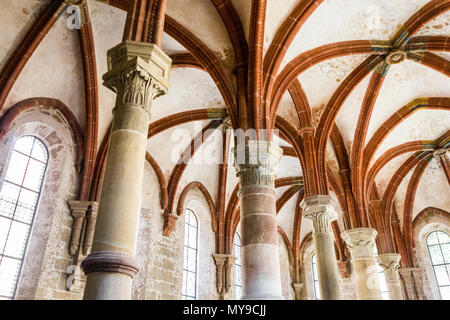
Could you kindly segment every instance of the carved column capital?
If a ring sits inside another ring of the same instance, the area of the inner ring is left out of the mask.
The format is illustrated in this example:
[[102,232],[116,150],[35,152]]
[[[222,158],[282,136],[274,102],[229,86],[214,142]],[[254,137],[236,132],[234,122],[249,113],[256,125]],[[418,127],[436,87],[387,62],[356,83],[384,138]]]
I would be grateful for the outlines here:
[[319,233],[332,232],[331,227],[331,222],[337,219],[338,215],[335,209],[335,204],[331,197],[327,195],[318,195],[306,198],[301,201],[300,205],[303,211],[303,216],[313,221],[313,233]]
[[378,233],[375,229],[371,228],[354,228],[356,229],[347,230],[341,233],[341,237],[346,243],[351,255],[352,260],[361,259],[368,259],[375,258],[375,239]]
[[234,147],[234,165],[236,169],[236,174],[239,178],[241,187],[252,186],[258,186],[274,188],[274,177],[283,153],[282,149],[275,142],[265,141],[260,141],[252,140]]
[[385,272],[386,280],[391,281],[395,281],[399,280],[399,272],[398,272],[400,264],[401,255],[396,253],[384,253],[386,254],[382,254],[378,255],[378,259],[379,265],[383,268]]
[[108,51],[108,71],[103,77],[104,85],[117,94],[115,109],[130,105],[141,107],[150,114],[152,100],[166,93],[170,85],[169,80],[172,60],[159,48],[155,44],[129,41],[125,41]]

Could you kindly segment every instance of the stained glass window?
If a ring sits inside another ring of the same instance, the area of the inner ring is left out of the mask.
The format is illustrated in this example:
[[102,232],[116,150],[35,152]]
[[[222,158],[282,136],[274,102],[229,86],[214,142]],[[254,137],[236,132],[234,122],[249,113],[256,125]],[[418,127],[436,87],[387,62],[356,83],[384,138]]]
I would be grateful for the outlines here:
[[312,269],[313,277],[314,292],[314,296],[316,300],[320,300],[320,292],[318,278],[317,267],[316,260],[316,256],[317,255],[313,254],[311,260]]
[[239,235],[236,231],[234,239],[234,254],[236,258],[235,263],[235,290],[236,294],[235,295],[236,299],[240,299],[242,292],[242,283],[241,274],[242,270],[241,253],[240,254],[241,246],[241,240]]
[[183,276],[182,295],[182,300],[195,300],[197,295],[197,263],[198,241],[198,222],[196,217],[194,213],[191,209],[185,209],[185,227],[184,250]]
[[437,283],[441,299],[446,300],[450,300],[450,238],[448,234],[442,231],[434,231],[428,235],[427,240],[427,245],[431,260],[432,265]]
[[37,138],[33,136],[23,136],[16,141],[10,155],[0,190],[0,299],[14,299],[31,230],[48,162],[48,151],[44,144]]

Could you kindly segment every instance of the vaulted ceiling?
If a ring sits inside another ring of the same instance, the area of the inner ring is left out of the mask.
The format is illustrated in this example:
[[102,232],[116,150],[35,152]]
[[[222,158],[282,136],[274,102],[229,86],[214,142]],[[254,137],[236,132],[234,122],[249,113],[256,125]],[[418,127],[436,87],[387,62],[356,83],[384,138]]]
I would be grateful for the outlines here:
[[[278,173],[279,225],[293,248],[312,230],[309,223],[295,224],[299,196],[304,192],[298,180],[285,178],[303,176],[302,167],[288,135],[299,136],[298,130],[307,127],[299,113],[310,113],[310,125],[317,129],[327,114],[336,109],[335,125],[327,146],[327,162],[332,196],[342,205],[343,170],[359,158],[370,161],[366,167],[369,177],[374,180],[380,199],[392,198],[401,226],[405,215],[411,220],[427,206],[450,211],[449,182],[439,158],[433,156],[435,149],[448,147],[450,123],[450,52],[450,0],[267,0],[265,8],[260,14],[264,25],[263,46],[265,75],[272,93],[270,98],[285,131],[278,138],[285,151]],[[233,166],[221,167],[214,163],[201,163],[194,158],[185,168],[177,168],[176,162],[167,160],[178,156],[206,126],[222,128],[223,115],[235,102],[231,97],[237,89],[236,69],[245,59],[240,52],[252,36],[252,0],[167,0],[165,30],[162,43],[162,49],[174,59],[169,93],[154,102],[147,158],[159,172],[160,181],[169,188],[166,206],[176,205],[179,194],[191,182],[200,181],[218,207],[223,189],[224,212],[235,206],[237,181]],[[106,51],[121,42],[125,23],[127,0],[88,1],[83,10],[87,20],[80,30],[71,30],[66,26],[70,16],[51,0],[3,0],[0,15],[0,106],[2,115],[20,101],[33,97],[47,97],[60,100],[70,109],[84,131],[86,148],[86,159],[90,158],[94,163],[89,170],[93,180],[99,177],[97,166],[104,153],[116,95],[102,85],[101,77],[107,70]],[[396,41],[403,41],[405,33],[408,41],[398,57],[392,49]],[[426,163],[418,161],[408,167],[408,162],[425,151]],[[341,231],[347,227],[342,213],[338,222]],[[201,154],[212,145],[206,142],[195,154]],[[95,197],[95,188],[90,188],[84,197]],[[219,156],[222,147],[217,145],[212,152]],[[380,63],[391,53],[390,64]],[[405,177],[398,181],[394,179],[399,173]],[[211,117],[211,109],[215,109],[216,118]]]

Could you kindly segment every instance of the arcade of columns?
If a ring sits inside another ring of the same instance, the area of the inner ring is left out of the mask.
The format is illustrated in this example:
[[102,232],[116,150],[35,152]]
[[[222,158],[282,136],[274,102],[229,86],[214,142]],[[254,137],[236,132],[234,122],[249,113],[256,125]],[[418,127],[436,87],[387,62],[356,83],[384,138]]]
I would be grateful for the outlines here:
[[[316,257],[321,299],[341,300],[340,276],[348,276],[351,269],[358,299],[382,299],[376,270],[377,262],[384,269],[391,299],[424,299],[421,284],[423,271],[414,265],[411,227],[406,225],[405,241],[400,234],[392,199],[402,179],[391,181],[384,195],[379,195],[374,182],[375,175],[382,167],[382,161],[371,171],[368,165],[389,129],[380,128],[365,147],[368,120],[385,77],[391,65],[409,59],[450,75],[449,65],[433,54],[432,50],[449,51],[448,37],[412,37],[421,25],[450,8],[450,1],[432,0],[403,25],[391,41],[352,41],[329,45],[300,56],[277,76],[283,56],[302,24],[324,0],[301,0],[278,31],[272,44],[263,59],[264,20],[267,13],[265,0],[253,0],[250,21],[250,35],[247,43],[240,23],[236,25],[236,17],[229,0],[213,0],[228,30],[235,49],[236,63],[236,89],[231,91],[206,50],[188,38],[183,45],[192,48],[193,55],[169,57],[161,49],[163,30],[191,37],[188,32],[178,32],[176,21],[165,15],[166,0],[110,0],[109,4],[127,10],[127,18],[122,42],[108,52],[108,72],[103,76],[104,84],[117,95],[101,186],[95,230],[91,221],[86,232],[93,240],[89,253],[81,265],[87,277],[84,299],[130,299],[132,278],[139,272],[134,256],[142,183],[153,101],[170,90],[170,72],[173,65],[193,65],[206,69],[214,78],[226,100],[228,117],[233,129],[255,129],[259,136],[242,141],[233,150],[236,173],[239,178],[239,189],[235,196],[235,207],[230,211],[241,216],[231,216],[234,227],[241,220],[243,299],[282,299],[278,245],[276,185],[276,171],[284,151],[299,157],[303,170],[303,196],[298,204],[296,222],[303,217],[312,223],[312,236]],[[344,81],[325,110],[317,128],[312,128],[310,111],[306,103],[299,103],[298,111],[302,129],[297,133],[292,131],[282,118],[277,117],[277,108],[285,91],[302,101],[302,90],[297,78],[298,74],[309,65],[337,56],[357,53],[373,54]],[[360,116],[350,162],[334,121],[342,103],[351,87],[373,71]],[[416,188],[426,164],[433,157],[439,158],[450,184],[450,168],[446,150],[449,138],[447,133],[436,141],[407,148],[417,152],[397,171],[399,178],[415,167],[414,175],[418,176],[410,189]],[[218,221],[219,246],[214,257],[217,269],[217,287],[222,299],[230,286],[230,272],[234,259],[231,253],[233,228],[223,229],[224,221]],[[413,102],[386,122],[393,128],[414,108],[450,109],[449,98],[425,98]],[[328,171],[326,163],[326,145],[331,138],[340,162],[339,177]],[[330,187],[341,194],[345,231],[340,231],[336,221],[338,217],[337,205],[329,194]],[[89,197],[80,197],[80,201],[71,203],[84,217],[98,203]],[[169,234],[178,215],[170,205],[165,214],[165,235]],[[291,142],[294,148],[280,148],[273,142],[272,131],[280,127],[280,136]],[[298,299],[302,286],[297,269],[293,285]],[[74,219],[75,238],[80,236],[81,220]],[[299,249],[294,250],[295,267],[300,268]],[[336,179],[342,180],[342,186],[336,187]],[[350,269],[344,261],[351,261]]]
[[[99,206],[97,223],[91,252],[81,265],[88,276],[84,299],[129,299],[131,294],[131,280],[138,270],[133,257],[135,242],[148,128],[150,123],[152,100],[168,91],[171,60],[160,48],[165,1],[130,1],[123,42],[108,52],[109,72],[103,77],[106,86],[117,94],[110,144],[106,160],[105,175]],[[235,167],[240,183],[239,191],[242,232],[242,257],[243,299],[282,299],[278,247],[276,210],[275,175],[283,151],[271,141],[271,132],[275,124],[275,119],[266,115],[274,115],[274,106],[265,98],[268,87],[263,74],[261,49],[264,31],[265,1],[253,1],[248,56],[248,68],[236,71],[239,85],[241,77],[248,77],[247,88],[238,88],[238,110],[229,110],[233,128],[267,130],[268,134],[255,140],[241,141],[234,149]],[[319,131],[314,141],[314,130],[306,127],[303,133],[303,155],[306,166],[306,196],[300,204],[305,218],[311,220],[313,227],[313,241],[316,254],[320,290],[322,299],[340,300],[341,296],[332,222],[337,219],[336,205],[328,194],[326,178],[319,171],[323,156],[318,149],[322,147],[322,138],[330,135],[331,128],[323,135]],[[359,206],[358,191],[355,198],[351,193],[348,205],[355,213],[350,229],[342,232],[341,236],[350,252],[358,299],[382,299],[377,273],[377,263],[375,251],[377,231],[369,226],[365,205]],[[370,60],[376,70],[371,80],[379,87],[391,64],[401,62],[407,56],[407,30],[402,30],[394,41],[392,46],[385,44],[375,48],[385,53]],[[385,269],[388,288],[391,299],[403,299],[398,269],[401,256],[394,252],[383,252],[378,258],[381,266]],[[218,271],[229,257],[215,255]],[[358,153],[355,171],[362,174],[363,159]],[[401,273],[409,273],[410,282],[418,281],[413,270],[405,269]],[[156,10],[157,14],[149,21],[145,19],[148,10]],[[376,98],[374,94],[365,97],[370,107]],[[408,292],[412,290],[407,282]],[[359,210],[361,217],[355,216]]]

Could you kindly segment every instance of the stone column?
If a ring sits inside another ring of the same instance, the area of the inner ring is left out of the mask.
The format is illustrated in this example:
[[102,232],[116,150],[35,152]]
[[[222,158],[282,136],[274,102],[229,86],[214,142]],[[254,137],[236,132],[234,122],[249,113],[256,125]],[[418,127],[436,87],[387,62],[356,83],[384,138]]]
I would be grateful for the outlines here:
[[257,300],[268,299],[283,299],[281,284],[276,211],[276,194],[274,184],[274,176],[282,155],[282,149],[272,142],[252,140],[234,147],[235,166],[240,182],[239,198],[240,196],[241,228],[242,285],[242,300],[253,299]]
[[82,263],[82,267],[87,276],[84,299],[131,299],[131,279],[138,271],[134,256],[138,217],[140,210],[141,193],[151,105],[153,99],[167,92],[171,65],[171,59],[154,44],[126,41],[108,51],[108,72],[103,77],[105,85],[117,94],[111,133],[98,212],[91,253]]
[[342,239],[345,241],[350,252],[351,258],[352,268],[354,271],[354,276],[357,296],[359,300],[382,300],[382,296],[379,281],[377,269],[377,263],[375,255],[375,240],[377,233],[376,229],[368,228],[357,228],[345,231],[341,235]]
[[303,211],[303,216],[311,220],[313,224],[313,241],[315,250],[319,285],[321,297],[322,300],[341,300],[338,269],[335,251],[334,239],[334,235],[332,231],[331,222],[337,219],[338,215],[331,197],[327,195],[317,195],[303,199],[300,205]]
[[402,288],[399,273],[398,271],[399,267],[399,263],[402,255],[395,253],[387,253],[378,255],[378,261],[380,266],[384,269],[387,288],[388,288],[390,300],[403,300]]

